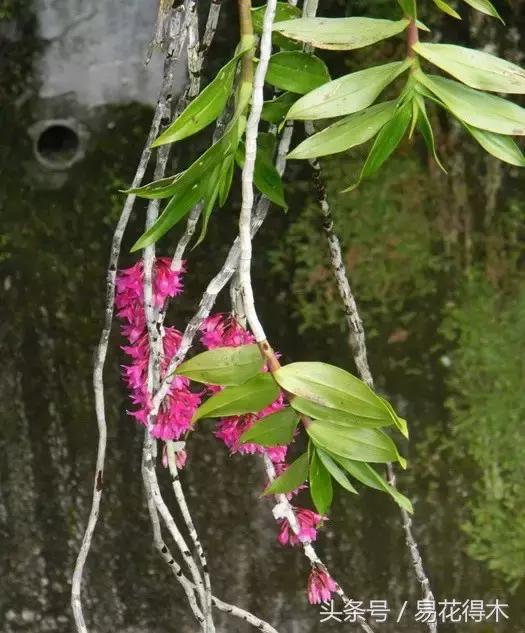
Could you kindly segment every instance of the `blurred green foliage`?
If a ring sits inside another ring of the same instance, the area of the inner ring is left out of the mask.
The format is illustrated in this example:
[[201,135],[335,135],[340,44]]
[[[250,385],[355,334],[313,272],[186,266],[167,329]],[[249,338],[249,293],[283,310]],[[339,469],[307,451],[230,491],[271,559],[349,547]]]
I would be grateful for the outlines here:
[[469,537],[468,553],[475,558],[487,562],[490,569],[500,574],[512,584],[518,583],[525,575],[525,479],[525,401],[522,396],[525,379],[525,282],[517,280],[509,293],[491,284],[482,275],[477,274],[464,281],[456,303],[450,306],[442,328],[455,346],[448,383],[451,393],[447,403],[451,414],[456,449],[476,464],[478,477],[467,500],[470,516],[464,527]]

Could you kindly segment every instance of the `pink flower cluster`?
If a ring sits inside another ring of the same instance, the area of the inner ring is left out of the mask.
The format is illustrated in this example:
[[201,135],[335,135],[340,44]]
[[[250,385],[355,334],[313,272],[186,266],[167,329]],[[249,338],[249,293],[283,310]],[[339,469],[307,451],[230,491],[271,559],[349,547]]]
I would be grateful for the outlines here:
[[311,604],[319,604],[323,602],[328,602],[331,598],[332,593],[337,591],[338,587],[335,581],[331,577],[326,570],[318,566],[314,566],[311,571],[308,581],[308,599]]
[[293,532],[289,523],[286,518],[279,520],[280,532],[278,536],[278,540],[283,546],[287,545],[294,546],[300,543],[306,543],[315,541],[317,537],[317,530],[327,517],[305,508],[296,508],[295,513],[299,526],[299,532],[297,535]]
[[[121,331],[130,343],[122,348],[131,360],[131,364],[123,366],[123,375],[131,393],[131,400],[137,408],[129,413],[146,426],[151,404],[149,398],[147,387],[147,377],[150,349],[144,307],[144,274],[142,260],[129,268],[119,271],[116,281],[116,292],[115,303],[118,317],[124,322]],[[157,416],[153,432],[154,436],[166,440],[179,439],[189,428],[193,415],[201,400],[201,396],[191,391],[188,379],[177,376],[172,383],[170,390]],[[183,288],[182,277],[185,269],[171,270],[171,260],[167,258],[158,258],[155,262],[153,272],[153,300],[155,308],[162,309],[167,299],[181,294]],[[165,371],[170,358],[178,351],[182,334],[174,327],[166,327],[164,331],[163,344],[163,358],[160,370]]]

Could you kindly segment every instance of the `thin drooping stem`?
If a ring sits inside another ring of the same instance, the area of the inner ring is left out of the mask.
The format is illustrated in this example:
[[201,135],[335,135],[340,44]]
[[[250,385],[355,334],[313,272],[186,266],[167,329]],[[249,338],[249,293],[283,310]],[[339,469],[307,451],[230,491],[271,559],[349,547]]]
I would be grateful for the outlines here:
[[[352,352],[358,373],[361,379],[372,388],[374,388],[373,377],[369,366],[364,328],[350,284],[343,258],[339,239],[334,229],[333,219],[319,161],[315,159],[310,162],[312,168],[313,182],[323,220],[323,227],[327,240],[330,253],[330,261],[342,303],[344,307],[345,317],[349,330]],[[425,571],[418,545],[412,530],[412,520],[406,509],[400,508],[403,528],[407,545],[416,576],[422,588],[424,599],[434,602],[434,597],[428,577]],[[394,467],[390,462],[387,466],[388,480],[391,486],[396,487],[396,480]],[[431,633],[437,633],[437,623],[428,621],[427,625]],[[309,122],[305,125],[306,133],[310,136],[314,131],[313,124]]]
[[[158,513],[163,520],[166,526],[190,572],[194,584],[196,585],[201,607],[206,606],[206,597],[204,583],[199,570],[192,556],[191,552],[172,515],[160,492],[155,466],[155,460],[152,449],[153,439],[148,433],[144,442],[143,453],[143,458],[144,472],[147,478],[149,486],[152,492],[152,498]],[[203,623],[203,631],[207,631],[208,625],[206,619]]]
[[206,596],[206,607],[205,612],[211,620],[212,600],[212,594],[211,583],[206,556],[191,515],[186,500],[180,480],[175,457],[174,443],[167,440],[166,445],[168,464],[171,477],[173,490],[184,521],[186,525],[197,555],[201,564],[204,580]]
[[[154,544],[160,555],[172,570],[177,580],[181,585],[186,595],[191,609],[198,623],[202,626],[204,622],[204,618],[195,598],[195,585],[184,575],[181,567],[176,561],[162,538],[162,532],[160,524],[159,516],[153,496],[153,491],[147,470],[145,460],[145,452],[143,452],[142,467],[142,474],[148,510],[152,527],[153,537]],[[160,496],[160,489],[154,492]]]
[[[195,585],[185,576],[182,569],[175,560],[163,539],[162,534],[159,517],[156,506],[153,500],[153,495],[147,475],[143,465],[143,478],[146,494],[148,509],[152,526],[154,545],[162,559],[168,564],[177,581],[181,584],[186,595],[191,608],[197,620],[201,624],[204,620],[202,614],[196,601],[194,593],[196,589]],[[271,625],[249,612],[237,606],[225,602],[215,596],[212,596],[212,605],[219,610],[223,612],[228,613],[250,624],[255,628],[266,633],[278,633]]]
[[[149,394],[153,393],[160,381],[163,352],[163,331],[156,324],[158,309],[155,305],[153,291],[153,270],[155,259],[155,244],[151,244],[144,249],[143,254],[144,288],[144,306],[150,352],[147,376],[147,386]],[[167,127],[171,118],[171,106],[175,75],[176,59],[174,54],[176,43],[171,40],[168,45],[168,52],[164,63],[163,80],[163,87],[158,104],[161,111],[161,122],[160,131]],[[164,177],[170,152],[170,145],[163,145],[156,151],[156,161],[154,173],[154,180]],[[146,214],[145,231],[149,230],[157,220],[159,214],[160,202],[157,198],[149,201]],[[148,427],[151,432],[153,424],[152,418],[148,415]]]
[[[98,433],[98,440],[94,482],[91,509],[72,577],[71,602],[77,633],[88,633],[83,612],[81,593],[85,565],[90,549],[99,514],[104,481],[105,458],[107,443],[107,428],[103,379],[109,339],[113,318],[116,274],[123,236],[133,209],[136,196],[130,193],[127,197],[113,235],[106,277],[106,285],[104,319],[102,330],[95,354],[93,373],[93,385]],[[151,144],[158,134],[162,116],[162,108],[159,104],[166,87],[163,83],[146,142],[141,154],[132,184],[132,188],[138,188],[142,183],[151,154]]]

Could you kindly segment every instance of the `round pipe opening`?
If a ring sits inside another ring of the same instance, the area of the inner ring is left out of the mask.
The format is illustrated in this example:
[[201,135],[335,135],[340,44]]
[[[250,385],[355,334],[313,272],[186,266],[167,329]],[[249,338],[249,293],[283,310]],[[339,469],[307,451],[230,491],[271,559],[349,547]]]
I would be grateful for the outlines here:
[[83,156],[82,139],[82,134],[77,123],[70,120],[51,120],[47,121],[41,121],[34,125],[31,131],[35,156],[39,163],[50,169],[59,170],[68,169]]

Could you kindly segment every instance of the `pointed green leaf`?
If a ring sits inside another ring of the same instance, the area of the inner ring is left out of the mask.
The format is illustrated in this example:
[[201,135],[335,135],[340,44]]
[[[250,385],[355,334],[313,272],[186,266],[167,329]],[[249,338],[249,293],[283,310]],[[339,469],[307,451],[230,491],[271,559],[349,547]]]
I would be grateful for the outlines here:
[[525,70],[517,65],[485,52],[454,45],[444,44],[423,43],[419,42],[412,47],[418,54],[470,87],[488,91],[521,94],[525,93]]
[[227,158],[225,162],[221,173],[221,177],[219,191],[219,206],[223,207],[225,203],[228,198],[232,183],[235,169],[235,160],[233,155]]
[[313,451],[311,458],[309,473],[310,494],[316,509],[319,514],[324,515],[327,513],[331,505],[333,497],[333,491],[331,478],[330,474],[318,456],[316,451]]
[[289,445],[293,439],[296,427],[299,421],[299,417],[295,411],[290,407],[286,408],[266,416],[259,420],[250,428],[241,435],[240,440],[243,443],[251,442],[266,447]]
[[274,494],[284,494],[293,491],[305,482],[308,477],[308,455],[306,451],[298,458],[278,477],[266,488],[263,494],[265,495]]
[[152,199],[160,199],[172,197],[176,190],[177,184],[185,172],[181,172],[174,175],[162,178],[147,184],[140,187],[123,190],[122,192],[126,194],[134,194],[141,198]]
[[[338,425],[356,427],[379,428],[395,424],[386,406],[383,405],[382,399],[378,396],[377,408],[373,407],[365,412],[369,415],[356,414],[355,410],[351,412],[336,408],[326,406],[299,396],[294,396],[290,401],[291,406],[297,411],[311,418],[321,420],[326,420]],[[355,409],[355,404],[351,406]]]
[[460,120],[474,127],[505,135],[525,135],[525,109],[502,98],[472,89],[456,81],[433,75],[428,75],[418,72],[417,77],[418,81],[429,90]]
[[364,47],[393,36],[405,30],[408,25],[408,19],[395,21],[363,17],[333,18],[311,18],[305,17],[275,24],[273,30],[291,39],[307,43],[316,48],[338,50],[350,50]]
[[389,401],[384,398],[380,396],[379,397],[384,404],[387,409],[394,424],[406,439],[409,437],[408,426],[406,420],[398,416]]
[[155,147],[182,140],[198,132],[217,119],[226,106],[231,95],[238,59],[234,58],[221,68],[213,80],[185,109],[179,116],[153,143],[151,147]]
[[446,173],[448,172],[444,167],[437,153],[432,127],[426,110],[424,99],[417,93],[414,98],[414,102],[417,103],[419,115],[418,118],[418,127],[423,137],[428,150],[432,153],[434,159],[440,168]]
[[[274,23],[276,23],[301,17],[301,12],[299,8],[286,2],[277,2]],[[274,33],[272,38],[274,46],[288,50],[296,50],[301,47],[298,43],[288,39],[278,33]],[[252,9],[252,15],[254,30],[258,33],[262,33],[263,22],[266,5]]]
[[345,192],[353,190],[362,180],[376,173],[397,147],[406,133],[411,117],[411,102],[405,102],[379,132],[372,146],[361,172],[358,182],[343,190]]
[[417,14],[416,4],[415,0],[398,0],[398,3],[402,10],[405,16],[415,19]]
[[218,347],[199,354],[181,364],[177,369],[175,373],[201,383],[216,385],[240,385],[260,372],[265,363],[256,344],[249,344],[236,347]]
[[176,175],[158,180],[138,188],[126,191],[126,193],[132,193],[144,198],[151,199],[158,199],[167,198],[178,194],[190,186],[201,181],[204,176],[208,176],[215,166],[221,162],[224,156],[231,152],[234,147],[232,132],[225,134],[221,139],[206,150],[202,155],[197,158],[193,164],[184,171]]
[[268,122],[278,124],[282,122],[291,106],[296,102],[299,97],[296,93],[289,92],[285,92],[272,100],[264,102],[261,117],[263,120]]
[[358,492],[350,482],[345,474],[330,455],[318,447],[315,450],[319,458],[332,477],[346,490],[354,494],[358,494]]
[[325,84],[302,97],[290,108],[286,118],[291,119],[309,120],[336,117],[357,112],[371,105],[384,88],[411,65],[411,60],[407,60],[369,68],[349,74]]
[[395,110],[395,101],[388,101],[367,108],[342,119],[308,138],[299,145],[288,155],[288,159],[308,159],[333,154],[344,151],[361,144],[367,141],[375,135],[392,116]]
[[[277,382],[285,391],[320,405],[352,415],[380,419],[385,418],[385,407],[379,396],[362,381],[343,369],[321,362],[296,362],[281,367],[273,374]],[[292,406],[296,406],[292,400]]]
[[135,243],[131,249],[131,253],[155,243],[183,218],[187,215],[190,211],[205,195],[205,188],[204,183],[200,184],[195,184],[179,192],[171,199],[158,219]]
[[478,143],[490,154],[503,161],[516,166],[525,167],[525,158],[522,151],[514,141],[510,137],[497,134],[465,125],[466,128]]
[[365,485],[374,489],[385,492],[390,495],[398,505],[410,513],[413,513],[413,508],[410,500],[397,490],[388,484],[385,480],[373,467],[366,463],[347,459],[334,455],[333,458],[353,477]]
[[492,3],[488,0],[464,0],[467,4],[480,12],[490,16],[499,19],[504,25],[504,22],[500,15]]
[[433,0],[434,4],[443,12],[454,18],[461,20],[461,16],[458,14],[456,10],[443,0]]
[[399,460],[399,455],[396,447],[391,438],[379,430],[365,428],[345,427],[323,420],[313,420],[306,428],[307,432],[314,444],[336,455],[358,461],[385,463]]
[[[284,21],[292,20],[292,19],[301,17],[301,10],[296,6],[292,5],[287,2],[277,2],[275,11],[274,24]],[[264,14],[266,10],[266,4],[252,9],[252,19],[255,32],[262,33]]]
[[[201,214],[201,230],[198,238],[193,247],[193,249],[202,243],[206,235],[208,224],[220,191],[221,183],[221,173],[224,167],[220,165],[215,168],[210,177],[206,182],[206,195],[203,208]],[[229,159],[225,159],[226,162]]]
[[227,387],[223,390],[213,395],[198,408],[193,417],[193,422],[203,418],[210,418],[240,415],[247,413],[257,413],[274,401],[279,396],[279,389],[270,373],[260,373],[241,385]]
[[300,51],[282,51],[271,56],[269,63],[265,81],[277,88],[299,94],[304,94],[330,81],[330,76],[327,68],[324,62],[317,56]]

